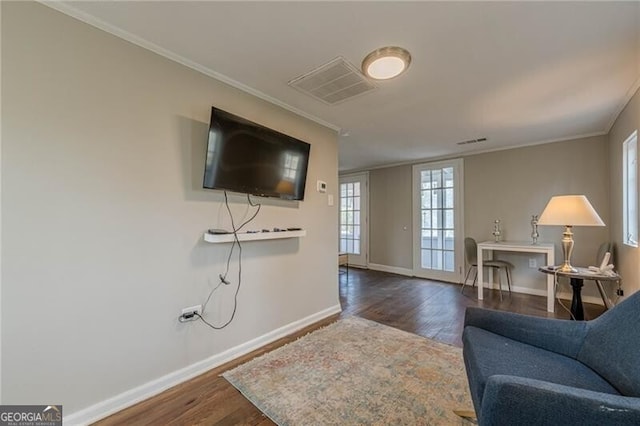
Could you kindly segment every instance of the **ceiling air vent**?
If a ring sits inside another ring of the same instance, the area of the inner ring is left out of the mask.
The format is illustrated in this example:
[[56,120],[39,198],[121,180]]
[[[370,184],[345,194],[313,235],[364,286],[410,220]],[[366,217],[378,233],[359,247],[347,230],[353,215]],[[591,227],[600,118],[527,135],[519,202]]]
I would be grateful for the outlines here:
[[457,142],[457,145],[462,145],[473,144],[477,143],[484,142],[488,139],[486,138],[479,138],[477,139],[473,139],[460,142]]
[[330,105],[334,105],[371,91],[378,87],[371,82],[353,65],[348,62],[342,57],[338,57],[327,63],[311,71],[289,81],[288,85],[325,103]]

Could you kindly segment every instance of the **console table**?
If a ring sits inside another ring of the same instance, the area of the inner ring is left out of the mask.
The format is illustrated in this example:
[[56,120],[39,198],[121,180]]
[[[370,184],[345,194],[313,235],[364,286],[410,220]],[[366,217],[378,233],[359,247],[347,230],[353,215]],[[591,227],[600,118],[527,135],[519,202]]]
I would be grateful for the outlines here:
[[[483,288],[484,284],[483,277],[483,259],[492,259],[493,255],[493,251],[519,252],[538,253],[546,254],[546,265],[553,265],[555,261],[555,256],[554,245],[550,243],[541,243],[533,244],[530,242],[506,241],[497,242],[491,241],[485,241],[477,244],[478,280],[478,299],[483,301]],[[555,300],[555,293],[553,276],[547,276],[547,312],[554,312]],[[484,251],[488,252],[486,257]],[[491,271],[489,276],[492,277]]]
[[605,304],[605,308],[609,309],[611,305],[602,286],[602,281],[620,281],[621,277],[616,273],[609,275],[605,275],[592,271],[587,268],[580,267],[576,267],[577,272],[561,272],[552,267],[543,267],[538,270],[548,275],[548,277],[560,276],[569,278],[573,293],[571,308],[572,319],[577,320],[584,320],[584,313],[581,295],[581,290],[585,279],[595,281]]

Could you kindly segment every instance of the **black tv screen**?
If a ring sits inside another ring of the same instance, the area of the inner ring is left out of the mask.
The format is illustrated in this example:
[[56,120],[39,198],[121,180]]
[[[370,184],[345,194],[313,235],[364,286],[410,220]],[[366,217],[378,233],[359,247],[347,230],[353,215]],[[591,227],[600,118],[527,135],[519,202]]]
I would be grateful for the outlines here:
[[203,187],[210,189],[219,189],[267,197],[275,197],[291,200],[304,200],[304,195],[310,148],[310,144],[219,109],[212,106],[207,148]]

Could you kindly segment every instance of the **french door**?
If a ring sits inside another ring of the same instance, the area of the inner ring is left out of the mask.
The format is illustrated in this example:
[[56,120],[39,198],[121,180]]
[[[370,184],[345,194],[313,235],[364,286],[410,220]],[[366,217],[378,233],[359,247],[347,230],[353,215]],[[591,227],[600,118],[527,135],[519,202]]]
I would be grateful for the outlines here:
[[461,159],[451,160],[417,165],[413,166],[414,226],[414,256],[413,269],[414,275],[425,278],[460,283],[464,264],[463,249],[464,232],[463,225],[463,163]]
[[340,185],[339,252],[344,253],[348,253],[348,261],[349,265],[364,267],[368,266],[368,173],[361,173],[340,177]]

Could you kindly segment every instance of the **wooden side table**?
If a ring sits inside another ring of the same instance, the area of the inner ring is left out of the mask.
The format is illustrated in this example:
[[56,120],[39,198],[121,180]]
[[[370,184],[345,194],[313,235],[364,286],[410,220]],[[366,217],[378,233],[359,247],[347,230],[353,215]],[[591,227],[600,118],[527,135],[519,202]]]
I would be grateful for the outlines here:
[[577,272],[561,272],[549,267],[540,267],[539,271],[547,274],[551,274],[557,276],[568,277],[570,280],[570,284],[573,290],[573,294],[571,308],[572,319],[577,320],[584,320],[584,311],[581,296],[581,290],[584,284],[584,280],[591,280],[595,281],[602,298],[607,309],[611,308],[611,303],[607,298],[601,283],[603,281],[615,281],[619,282],[622,278],[616,273],[613,275],[605,275],[591,271],[587,268],[580,267],[576,267]]

